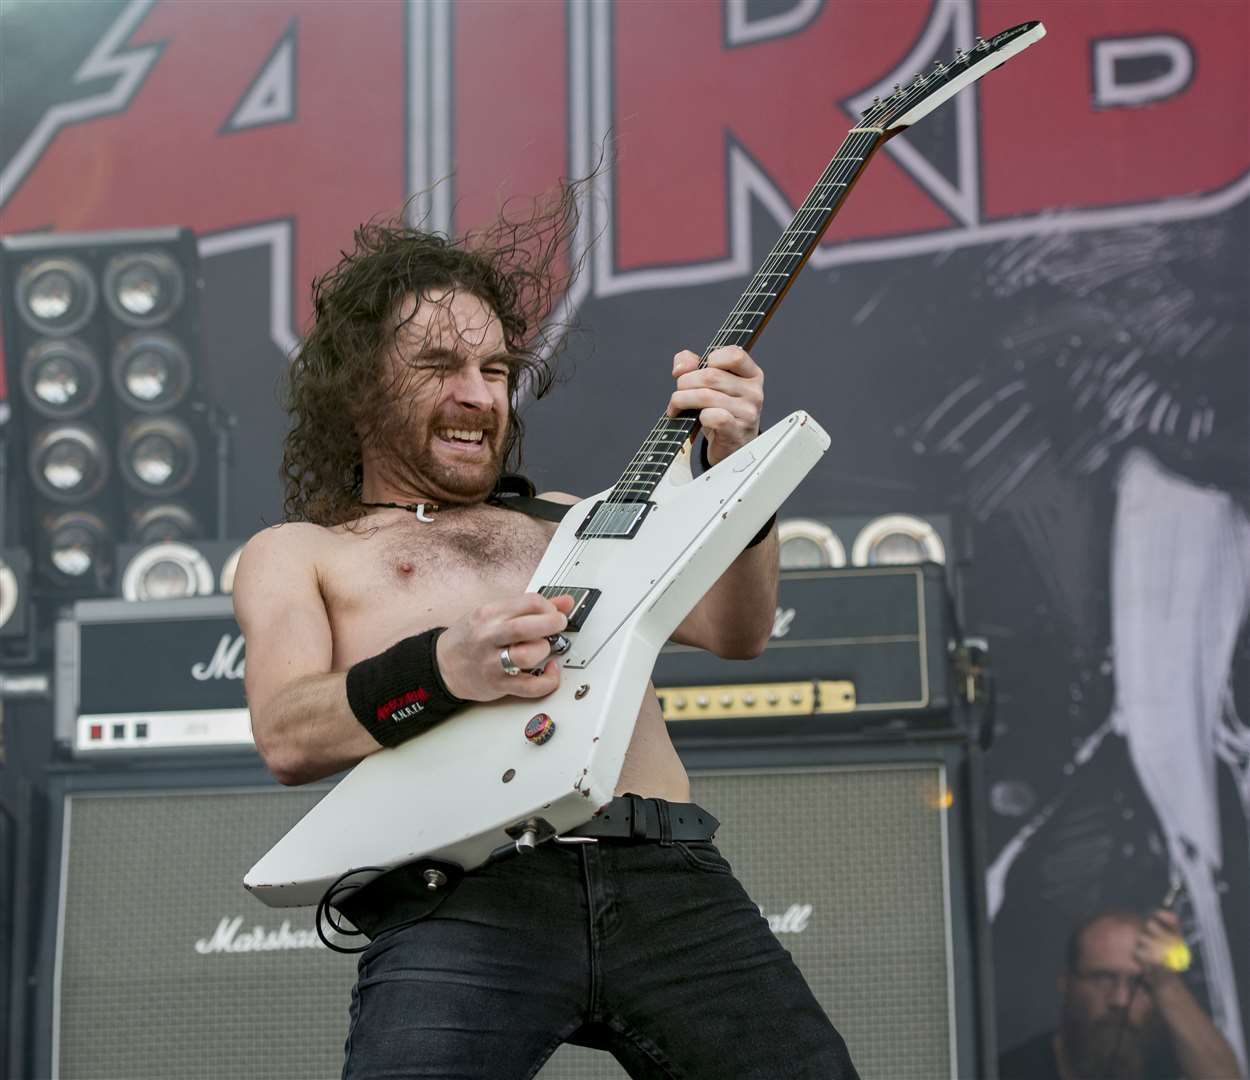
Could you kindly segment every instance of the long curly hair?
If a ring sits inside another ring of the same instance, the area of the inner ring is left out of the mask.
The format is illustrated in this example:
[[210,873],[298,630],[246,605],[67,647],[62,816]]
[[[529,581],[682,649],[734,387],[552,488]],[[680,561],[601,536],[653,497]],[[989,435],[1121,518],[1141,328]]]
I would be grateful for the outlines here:
[[515,359],[509,379],[509,424],[503,468],[519,467],[524,426],[515,409],[519,388],[541,398],[554,380],[553,357],[569,326],[549,319],[577,272],[568,247],[579,220],[579,182],[562,184],[553,198],[534,203],[525,217],[512,220],[505,209],[491,226],[457,238],[407,225],[402,218],[365,223],[354,233],[354,250],[343,253],[337,266],[313,281],[314,318],[283,385],[283,404],[293,421],[284,443],[281,471],[285,486],[284,518],[327,526],[347,523],[369,512],[360,505],[363,441],[385,431],[388,409],[393,413],[396,384],[383,376],[384,355],[406,323],[395,318],[404,297],[441,289],[461,289],[480,299],[499,317],[508,351]]

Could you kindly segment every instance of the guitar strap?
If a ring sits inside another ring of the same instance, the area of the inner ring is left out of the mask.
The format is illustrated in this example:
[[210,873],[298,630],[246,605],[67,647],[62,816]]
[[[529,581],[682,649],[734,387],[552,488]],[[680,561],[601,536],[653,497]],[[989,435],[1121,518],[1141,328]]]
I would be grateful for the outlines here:
[[485,500],[492,505],[526,514],[529,516],[559,523],[573,506],[547,500],[536,498],[534,484],[526,477],[519,474],[503,474],[497,483],[495,491]]
[[[489,504],[523,513],[529,516],[559,523],[573,506],[535,497],[536,490],[534,484],[522,474],[505,474],[501,475],[494,491],[486,500]],[[707,438],[699,438],[698,443],[698,474],[705,472],[711,468],[707,455]]]
[[564,504],[538,498],[508,493],[497,493],[486,500],[493,505],[523,513],[529,516],[559,523],[573,507],[571,504]]

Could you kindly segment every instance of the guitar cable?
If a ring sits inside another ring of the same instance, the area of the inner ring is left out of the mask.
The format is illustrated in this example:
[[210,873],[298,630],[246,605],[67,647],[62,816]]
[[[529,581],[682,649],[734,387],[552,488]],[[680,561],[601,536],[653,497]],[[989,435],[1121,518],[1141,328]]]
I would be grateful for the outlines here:
[[[350,869],[336,879],[322,895],[316,907],[315,918],[315,927],[318,937],[325,946],[335,952],[352,955],[365,951],[370,946],[348,947],[337,944],[328,937],[323,928],[323,924],[340,937],[347,938],[365,936],[364,931],[354,928],[348,929],[340,918],[335,917],[333,905],[340,895],[352,892],[362,887],[344,883],[350,878],[363,873],[374,873],[379,875],[387,872],[387,868],[366,866]],[[504,859],[526,852],[530,849],[515,840],[495,848],[482,863],[480,869],[490,866]],[[567,840],[553,836],[552,839],[567,843],[592,842],[581,838],[571,838]]]
[[323,894],[317,905],[315,915],[315,929],[320,940],[328,949],[342,954],[351,955],[362,953],[368,948],[368,944],[357,947],[347,947],[336,944],[328,937],[323,929],[323,921],[336,934],[344,938],[349,938],[365,936],[364,932],[354,928],[349,929],[332,914],[332,906],[341,893],[354,891],[360,886],[344,885],[345,880],[358,874],[375,871],[379,873],[386,872],[384,867],[361,867],[348,870],[333,882]]

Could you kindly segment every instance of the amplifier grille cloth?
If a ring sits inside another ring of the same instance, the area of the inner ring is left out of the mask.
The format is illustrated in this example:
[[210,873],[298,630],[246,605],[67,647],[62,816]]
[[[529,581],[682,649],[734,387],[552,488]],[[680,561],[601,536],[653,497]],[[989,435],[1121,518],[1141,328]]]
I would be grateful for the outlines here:
[[[68,1080],[164,1080],[245,1076],[265,1080],[338,1076],[355,961],[317,947],[238,951],[260,927],[275,938],[286,919],[288,945],[312,931],[310,910],[270,911],[245,894],[239,882],[259,851],[315,803],[318,791],[172,793],[72,796],[58,1023],[60,1075]],[[788,922],[805,928],[779,934],[844,1036],[863,1076],[929,1080],[950,1074],[950,1012],[941,802],[944,781],[941,765],[893,765],[695,775],[695,797],[723,820],[718,844],[765,913],[779,916],[798,905]],[[615,1080],[626,1075],[607,1054],[564,1046],[539,1073],[540,1080]],[[804,924],[794,917],[808,904],[812,909]]]

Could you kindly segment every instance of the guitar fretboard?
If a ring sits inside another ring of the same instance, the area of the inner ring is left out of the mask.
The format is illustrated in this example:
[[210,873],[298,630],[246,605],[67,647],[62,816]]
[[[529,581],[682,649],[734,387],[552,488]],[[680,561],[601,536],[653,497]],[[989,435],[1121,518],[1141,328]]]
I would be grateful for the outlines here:
[[[884,138],[884,132],[878,128],[853,128],[820,178],[748,284],[715,336],[703,352],[699,367],[706,367],[710,353],[724,346],[737,346],[749,350],[827,229],[849,191]],[[642,502],[649,500],[657,485],[698,426],[698,410],[688,410],[674,417],[666,415],[658,420],[612,490],[611,501]]]
[[[882,101],[878,96],[863,114],[862,126],[851,127],[848,136],[703,353],[699,367],[707,366],[709,353],[723,346],[750,348],[823,235],[850,190],[872,156],[889,137],[918,120],[959,91],[1045,35],[1045,28],[1035,20],[1005,30],[988,41],[980,37],[968,53],[959,48],[950,67],[938,60],[933,71],[917,74],[906,90],[899,85]],[[661,416],[609,495],[610,502],[648,502],[659,482],[697,427],[698,411],[691,409],[675,417]]]

